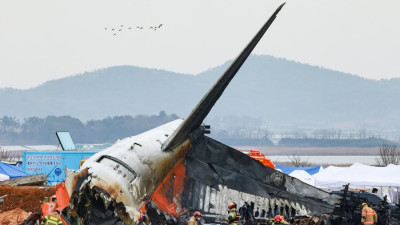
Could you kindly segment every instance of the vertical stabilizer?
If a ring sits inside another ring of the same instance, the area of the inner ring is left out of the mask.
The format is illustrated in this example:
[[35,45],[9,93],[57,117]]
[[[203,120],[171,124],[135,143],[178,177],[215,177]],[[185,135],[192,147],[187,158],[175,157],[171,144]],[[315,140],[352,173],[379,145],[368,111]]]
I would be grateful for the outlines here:
[[177,129],[167,140],[163,145],[163,150],[167,151],[172,149],[178,145],[183,142],[184,139],[188,137],[188,134],[199,127],[214,105],[237,72],[255,47],[259,41],[275,19],[277,15],[285,3],[281,4],[273,14],[263,26],[251,41],[241,53],[213,86],[206,94],[193,110],[191,113]]

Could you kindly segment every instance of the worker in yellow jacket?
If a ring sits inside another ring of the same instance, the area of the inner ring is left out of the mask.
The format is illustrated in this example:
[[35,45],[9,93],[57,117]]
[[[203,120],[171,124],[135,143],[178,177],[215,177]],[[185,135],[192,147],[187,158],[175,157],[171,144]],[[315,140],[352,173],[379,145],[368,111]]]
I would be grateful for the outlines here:
[[228,217],[224,220],[228,221],[228,224],[231,225],[237,225],[239,224],[239,220],[240,218],[239,214],[238,214],[236,209],[237,207],[236,203],[233,202],[228,205],[229,213]]
[[58,211],[57,210],[55,211],[50,213],[46,215],[42,222],[42,225],[62,225],[61,217],[60,216]]
[[375,211],[366,204],[368,203],[362,203],[362,209],[361,222],[365,225],[375,225],[377,222],[377,215]]

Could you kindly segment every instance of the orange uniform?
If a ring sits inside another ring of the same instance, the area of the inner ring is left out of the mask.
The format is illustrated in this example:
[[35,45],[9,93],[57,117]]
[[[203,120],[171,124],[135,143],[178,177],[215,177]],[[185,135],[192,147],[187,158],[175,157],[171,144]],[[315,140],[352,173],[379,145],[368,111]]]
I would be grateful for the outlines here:
[[367,205],[368,204],[363,203],[362,214],[361,218],[361,222],[365,225],[373,225],[377,223],[377,215],[375,211]]

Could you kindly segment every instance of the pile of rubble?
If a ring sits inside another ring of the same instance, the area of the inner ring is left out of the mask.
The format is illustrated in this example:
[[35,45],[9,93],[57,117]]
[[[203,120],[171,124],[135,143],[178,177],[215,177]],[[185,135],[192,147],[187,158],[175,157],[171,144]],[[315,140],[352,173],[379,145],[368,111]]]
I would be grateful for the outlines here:
[[0,224],[14,225],[18,225],[24,222],[25,219],[29,217],[30,214],[23,210],[19,208],[16,208],[16,209],[5,211],[7,212],[0,213]]
[[0,203],[0,224],[21,224],[32,212],[36,212],[41,210],[40,206],[43,201],[45,197],[51,196],[55,194],[56,190],[55,186],[0,186],[0,196],[2,196]]

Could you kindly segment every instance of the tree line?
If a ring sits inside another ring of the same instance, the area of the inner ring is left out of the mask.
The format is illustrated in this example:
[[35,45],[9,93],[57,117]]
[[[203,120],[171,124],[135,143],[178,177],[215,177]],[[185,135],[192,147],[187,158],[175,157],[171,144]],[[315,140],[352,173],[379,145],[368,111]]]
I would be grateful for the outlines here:
[[[138,115],[134,117],[128,115],[109,117],[99,120],[91,120],[84,122],[70,116],[48,116],[44,118],[34,117],[29,117],[21,122],[13,117],[3,116],[0,120],[0,146],[5,145],[57,145],[58,141],[55,134],[56,131],[69,131],[75,143],[86,144],[114,143],[115,140],[135,135],[169,122],[178,118],[177,114],[166,114],[164,110],[157,115]],[[266,128],[254,127],[244,126],[239,128],[221,129],[211,127],[211,137],[225,144],[235,146],[266,146],[289,147],[378,147],[384,145],[395,145],[396,143],[377,137],[365,130],[355,131],[345,131],[337,129],[325,129],[315,130],[311,133],[299,130],[286,131],[276,134]],[[271,142],[275,139],[275,143]]]
[[48,144],[57,145],[58,141],[55,134],[56,131],[69,131],[75,143],[84,143],[88,144],[101,143],[112,143],[116,140],[126,137],[135,135],[179,118],[176,114],[166,114],[163,110],[157,115],[138,115],[134,117],[128,115],[124,116],[119,116],[109,117],[99,120],[91,120],[84,122],[70,116],[47,116],[46,118],[32,117],[25,119],[21,122],[15,118],[6,116],[0,118],[0,145],[46,145]]

